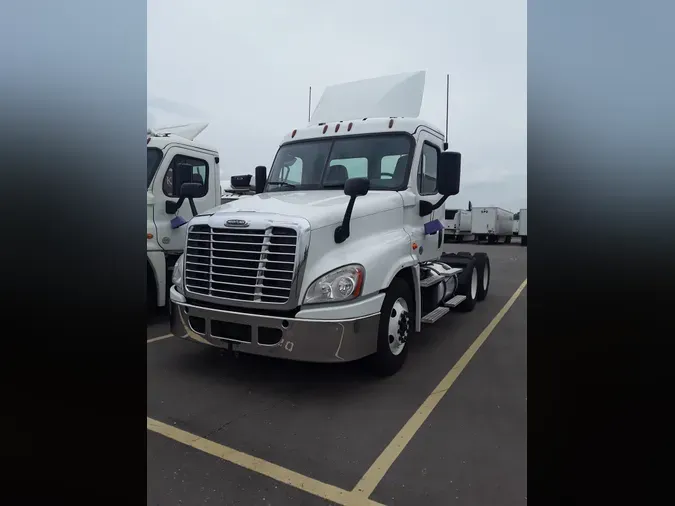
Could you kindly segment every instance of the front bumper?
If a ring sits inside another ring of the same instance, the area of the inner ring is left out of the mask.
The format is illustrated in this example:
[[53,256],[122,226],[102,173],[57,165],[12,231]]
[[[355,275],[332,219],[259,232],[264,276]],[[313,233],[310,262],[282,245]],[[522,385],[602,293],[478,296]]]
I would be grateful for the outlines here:
[[259,315],[204,307],[190,303],[172,286],[170,290],[171,306],[171,331],[175,336],[205,344],[244,353],[309,362],[342,362],[356,360],[375,353],[377,349],[379,313],[353,319],[331,320],[316,320]]

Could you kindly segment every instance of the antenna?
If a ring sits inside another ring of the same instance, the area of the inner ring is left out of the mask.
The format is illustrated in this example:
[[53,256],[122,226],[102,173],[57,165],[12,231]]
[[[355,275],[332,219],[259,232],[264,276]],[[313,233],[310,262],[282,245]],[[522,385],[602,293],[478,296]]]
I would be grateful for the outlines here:
[[310,85],[309,90],[309,96],[308,115],[308,124],[311,120],[311,111],[312,93],[312,89]]
[[448,140],[449,118],[449,73],[446,76],[446,114],[445,135],[444,150],[448,151]]

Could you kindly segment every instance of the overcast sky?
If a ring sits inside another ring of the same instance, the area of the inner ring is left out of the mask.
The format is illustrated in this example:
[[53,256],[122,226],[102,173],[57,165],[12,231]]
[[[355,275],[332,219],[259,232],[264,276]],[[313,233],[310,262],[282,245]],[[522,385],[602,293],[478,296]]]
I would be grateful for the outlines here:
[[445,73],[451,74],[450,123],[450,147],[463,153],[462,192],[453,199],[462,208],[470,198],[474,206],[496,205],[516,211],[526,206],[527,42],[526,0],[418,0],[339,0],[331,3],[312,0],[251,0],[234,2],[227,0],[148,0],[148,123],[156,127],[184,121],[211,121],[198,140],[219,148],[223,178],[234,174],[251,173],[256,165],[270,165],[283,135],[307,123],[308,87],[312,85],[314,106],[327,85],[396,73],[427,70],[426,85],[421,117],[445,128]]

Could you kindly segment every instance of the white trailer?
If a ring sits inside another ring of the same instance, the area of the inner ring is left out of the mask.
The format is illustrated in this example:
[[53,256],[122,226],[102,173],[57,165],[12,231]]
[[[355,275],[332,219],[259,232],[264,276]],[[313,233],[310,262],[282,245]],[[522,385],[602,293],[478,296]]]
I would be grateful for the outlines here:
[[456,242],[472,241],[474,238],[471,231],[471,211],[460,209],[446,209],[445,211],[444,228],[444,243]]
[[520,209],[519,216],[519,234],[521,241],[521,246],[527,246],[527,237],[528,233],[527,228],[527,208],[523,208],[525,209]]
[[[328,87],[306,128],[295,128],[284,137],[270,169],[258,165],[255,171],[256,194],[234,201],[196,216],[189,222],[184,252],[173,272],[171,291],[171,332],[178,337],[225,350],[301,361],[320,362],[344,362],[369,357],[369,362],[380,375],[394,374],[403,364],[409,348],[424,325],[433,325],[452,310],[469,312],[488,295],[491,269],[487,253],[444,253],[442,237],[445,200],[459,193],[461,155],[450,151],[442,130],[418,118],[424,86],[424,71]],[[199,192],[196,185],[184,184],[181,191],[187,200]]]
[[510,243],[513,232],[513,213],[498,207],[473,207],[471,213],[471,231],[476,237],[477,241],[486,241],[491,244],[499,242]]

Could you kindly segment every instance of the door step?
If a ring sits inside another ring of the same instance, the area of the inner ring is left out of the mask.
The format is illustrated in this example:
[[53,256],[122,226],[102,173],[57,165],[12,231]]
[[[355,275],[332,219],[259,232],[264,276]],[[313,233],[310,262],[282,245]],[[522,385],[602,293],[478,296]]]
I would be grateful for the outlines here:
[[449,312],[449,307],[440,306],[435,309],[422,317],[421,322],[428,324],[432,324],[439,320],[443,316]]
[[466,296],[464,295],[456,295],[451,299],[444,304],[444,306],[448,308],[452,308],[456,307],[460,304],[465,300],[466,300]]

